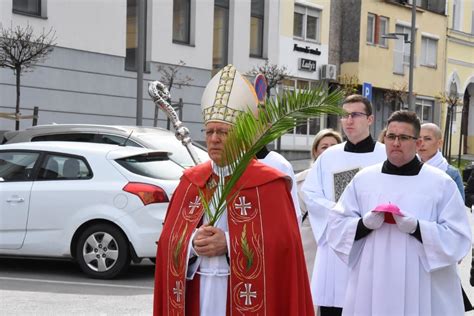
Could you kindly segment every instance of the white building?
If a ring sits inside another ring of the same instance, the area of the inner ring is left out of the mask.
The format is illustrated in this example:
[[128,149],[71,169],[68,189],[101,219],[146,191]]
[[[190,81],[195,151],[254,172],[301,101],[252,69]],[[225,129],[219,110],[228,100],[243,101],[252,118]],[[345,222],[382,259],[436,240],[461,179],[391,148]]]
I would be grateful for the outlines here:
[[[229,63],[233,64],[243,73],[250,71],[254,66],[261,65],[267,60],[271,63],[287,67],[293,79],[285,82],[284,86],[292,88],[306,88],[314,85],[319,78],[320,67],[328,62],[329,0],[321,1],[265,0],[146,0],[146,61],[143,90],[143,125],[153,126],[154,106],[147,93],[147,82],[162,79],[157,66],[177,65],[182,60],[185,64],[180,70],[178,77],[183,78],[187,76],[193,79],[189,85],[181,88],[174,86],[171,92],[173,102],[183,99],[182,119],[189,128],[194,139],[203,141],[200,100],[203,89],[216,70]],[[137,77],[135,55],[137,48],[137,0],[0,0],[0,23],[4,28],[31,25],[37,33],[52,28],[56,31],[56,47],[44,63],[38,64],[34,71],[23,73],[21,81],[21,113],[29,116],[35,106],[39,107],[39,125],[53,122],[62,123],[136,124],[136,111]],[[11,69],[0,68],[0,112],[15,112],[15,77]],[[312,138],[300,135],[314,134],[325,121],[319,120],[308,127],[301,127],[294,136],[285,137],[282,143],[283,149],[309,149]],[[0,130],[14,129],[14,121],[0,118]],[[160,112],[158,126],[166,127],[164,114]],[[22,120],[21,128],[31,126],[31,120]]]

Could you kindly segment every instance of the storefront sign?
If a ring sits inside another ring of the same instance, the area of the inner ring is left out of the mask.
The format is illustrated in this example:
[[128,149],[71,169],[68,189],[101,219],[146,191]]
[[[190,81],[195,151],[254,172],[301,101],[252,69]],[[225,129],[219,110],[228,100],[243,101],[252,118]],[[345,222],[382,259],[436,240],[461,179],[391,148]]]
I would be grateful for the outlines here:
[[317,55],[321,55],[321,51],[317,49],[319,48],[313,49],[308,46],[304,47],[300,46],[297,45],[299,44],[294,44],[294,46],[293,50],[295,51],[307,53]]
[[316,61],[302,58],[299,58],[298,69],[301,70],[309,71],[313,72],[316,71]]

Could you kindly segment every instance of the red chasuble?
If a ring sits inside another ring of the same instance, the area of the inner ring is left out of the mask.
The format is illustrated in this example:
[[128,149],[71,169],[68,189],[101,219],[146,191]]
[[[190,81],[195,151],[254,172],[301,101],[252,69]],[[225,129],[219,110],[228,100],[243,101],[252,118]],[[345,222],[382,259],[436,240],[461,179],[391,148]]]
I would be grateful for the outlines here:
[[[313,307],[299,230],[286,178],[278,171],[253,160],[235,186],[241,190],[237,194],[233,191],[229,196],[233,198],[227,202],[228,222],[231,248],[230,252],[230,275],[228,281],[227,306],[227,315],[315,315]],[[195,275],[194,280],[186,280],[185,276],[187,268],[187,249],[192,233],[198,225],[204,213],[200,198],[199,189],[209,198],[212,194],[209,183],[214,183],[211,163],[207,162],[185,171],[180,183],[172,198],[158,246],[156,261],[154,301],[154,315],[199,315],[199,276]]]

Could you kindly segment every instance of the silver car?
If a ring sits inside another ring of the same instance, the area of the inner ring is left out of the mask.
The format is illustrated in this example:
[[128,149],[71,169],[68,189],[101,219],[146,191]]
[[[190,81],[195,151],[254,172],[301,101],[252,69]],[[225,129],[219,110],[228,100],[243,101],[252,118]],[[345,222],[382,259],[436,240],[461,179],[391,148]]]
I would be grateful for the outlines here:
[[[49,124],[31,127],[21,131],[13,131],[4,133],[3,139],[0,143],[9,143],[44,141],[72,141],[98,143],[140,147],[161,150],[165,150],[171,153],[169,159],[186,168],[194,165],[193,160],[183,145],[175,138],[174,133],[165,129],[152,127],[122,126],[105,125],[83,124]],[[209,159],[207,152],[201,147],[195,144],[194,148],[202,162]]]

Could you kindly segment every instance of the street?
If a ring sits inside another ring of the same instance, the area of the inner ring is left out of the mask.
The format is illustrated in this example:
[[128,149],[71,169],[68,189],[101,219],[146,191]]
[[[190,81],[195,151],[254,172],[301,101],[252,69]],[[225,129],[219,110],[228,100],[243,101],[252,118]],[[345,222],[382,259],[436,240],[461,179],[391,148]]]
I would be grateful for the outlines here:
[[[0,258],[0,310],[2,315],[144,315],[152,315],[152,301],[154,266],[150,261],[146,260],[137,265],[131,265],[128,272],[123,276],[115,280],[95,280],[86,277],[75,264],[69,261],[38,259],[40,260]],[[474,302],[474,288],[469,285],[469,278],[471,255],[470,252],[460,265],[459,273],[465,290],[471,301]],[[474,232],[474,219],[470,216],[471,227]],[[304,234],[304,244],[307,243],[308,234]],[[310,275],[313,267],[308,267]],[[474,315],[474,312],[470,312],[465,315]]]
[[152,301],[154,266],[147,259],[138,265],[132,265],[125,275],[115,280],[96,280],[88,278],[81,272],[76,264],[69,261],[51,260],[13,259],[0,258],[0,310],[2,315],[125,315],[152,315]]

